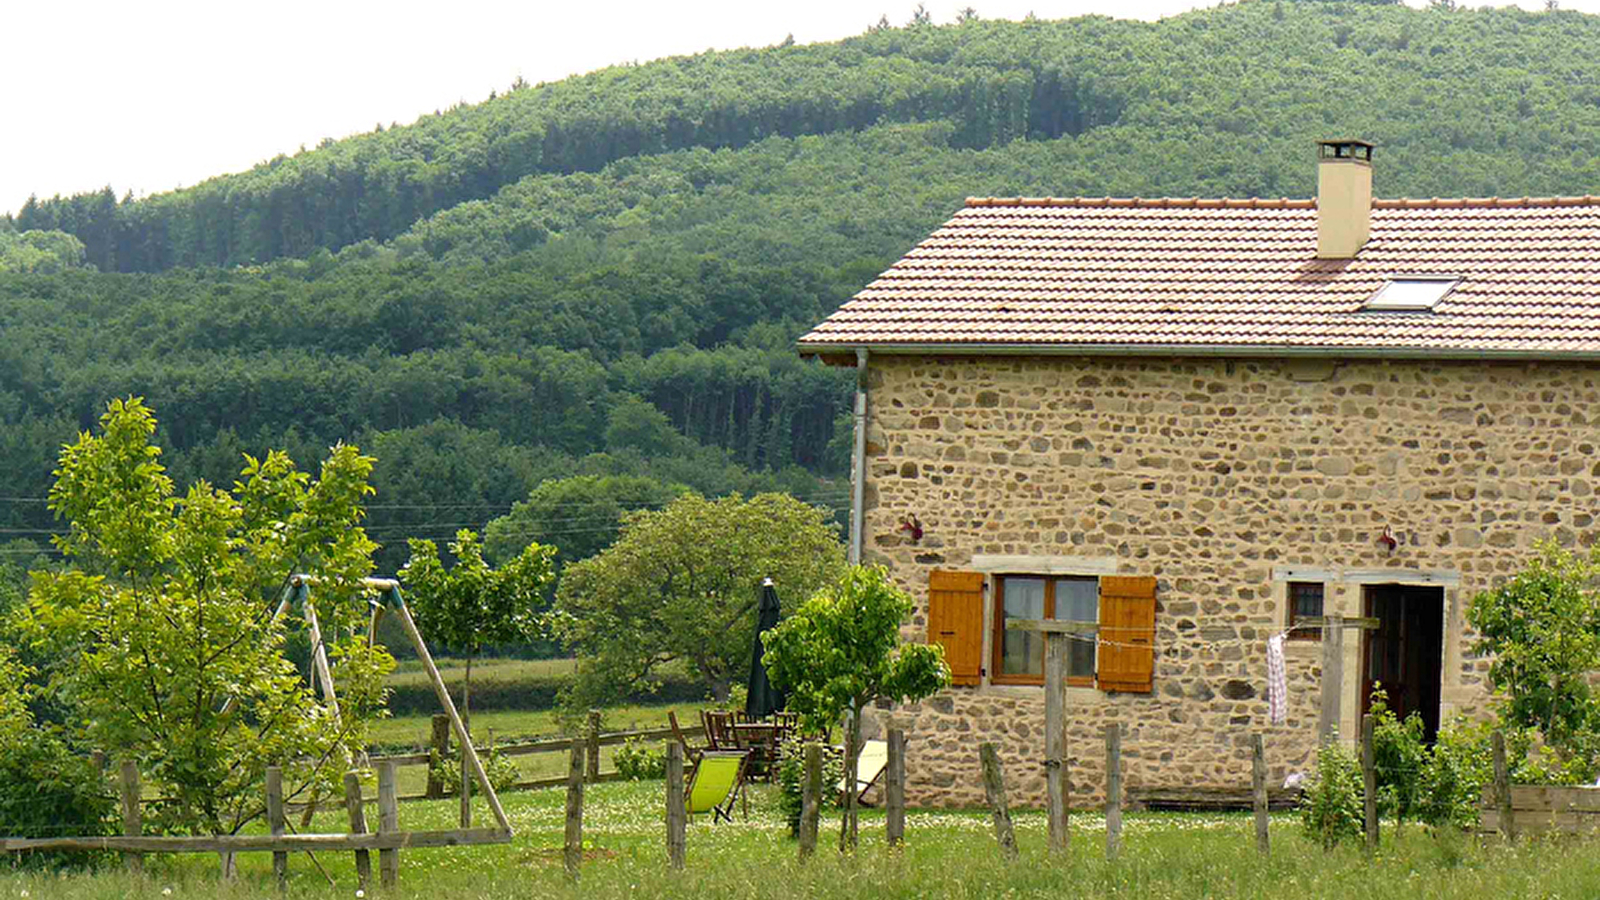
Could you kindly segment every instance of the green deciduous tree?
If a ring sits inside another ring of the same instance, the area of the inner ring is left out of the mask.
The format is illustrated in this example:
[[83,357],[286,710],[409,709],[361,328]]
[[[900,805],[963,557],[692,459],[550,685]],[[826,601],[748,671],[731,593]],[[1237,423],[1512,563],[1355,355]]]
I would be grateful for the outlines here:
[[1592,762],[1598,749],[1595,732],[1600,726],[1600,705],[1589,682],[1589,673],[1600,666],[1600,595],[1594,588],[1600,576],[1600,555],[1579,556],[1550,541],[1538,544],[1536,557],[1509,582],[1474,597],[1467,611],[1468,621],[1480,636],[1474,645],[1479,652],[1492,654],[1488,679],[1500,695],[1498,712],[1504,721],[1516,727],[1538,729],[1546,743],[1570,759],[1579,755]]
[[747,500],[736,494],[712,501],[691,493],[660,509],[627,514],[620,538],[603,553],[565,568],[549,620],[553,635],[580,654],[579,674],[567,697],[568,708],[578,709],[607,702],[649,682],[662,665],[680,661],[719,700],[726,699],[731,684],[748,673],[759,585],[764,577],[773,577],[782,596],[804,597],[836,578],[844,566],[843,549],[826,511],[782,494],[761,494]]
[[[152,817],[159,827],[179,832],[234,833],[262,814],[261,787],[267,765],[284,766],[289,795],[331,786],[341,774],[325,763],[365,746],[366,724],[381,712],[382,680],[393,660],[360,638],[362,578],[370,573],[373,545],[360,527],[372,461],[350,446],[335,446],[314,481],[279,451],[248,462],[231,492],[198,481],[180,499],[160,462],[161,449],[151,443],[157,420],[139,399],[111,402],[96,433],[85,433],[63,449],[48,504],[70,529],[54,540],[69,562],[61,572],[35,572],[20,628],[37,651],[59,661],[48,686],[71,711],[70,725],[85,742],[118,757],[139,759],[146,780],[164,800]],[[269,614],[294,573],[319,575],[315,598],[345,700],[338,720],[319,702],[283,651],[287,621]]]
[[658,509],[688,489],[645,476],[623,475],[582,475],[544,481],[531,491],[525,500],[515,504],[510,514],[491,521],[485,531],[485,545],[490,559],[507,559],[531,541],[558,545],[557,564],[562,565],[591,557],[611,545],[620,531],[624,513],[640,509]]
[[58,231],[25,231],[18,234],[0,232],[0,274],[13,273],[53,274],[84,266],[85,262],[85,244],[75,236]]
[[[878,567],[851,567],[837,584],[819,591],[773,630],[764,633],[765,661],[773,684],[788,694],[787,710],[800,713],[805,729],[814,733],[846,717],[845,772],[855,772],[861,744],[861,710],[879,698],[897,702],[920,700],[950,685],[950,673],[939,645],[900,643],[899,628],[915,606],[911,598],[893,583],[886,569]],[[856,791],[846,791],[840,849],[856,844]]]
[[525,642],[540,634],[539,614],[543,607],[543,591],[553,578],[556,548],[531,542],[499,569],[490,567],[484,558],[482,542],[475,532],[463,529],[447,547],[457,562],[447,569],[433,540],[409,540],[411,558],[399,574],[410,595],[412,608],[420,630],[429,640],[438,641],[466,658],[461,708],[463,719],[470,719],[470,679],[473,660],[485,647]]

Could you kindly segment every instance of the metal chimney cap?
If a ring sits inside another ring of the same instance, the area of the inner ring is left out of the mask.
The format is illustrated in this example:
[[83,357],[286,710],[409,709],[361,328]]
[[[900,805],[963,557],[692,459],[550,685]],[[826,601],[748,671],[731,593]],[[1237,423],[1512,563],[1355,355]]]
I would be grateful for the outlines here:
[[1342,139],[1340,140],[1321,140],[1317,142],[1319,149],[1319,158],[1325,160],[1347,159],[1370,163],[1374,144],[1366,141],[1353,139]]

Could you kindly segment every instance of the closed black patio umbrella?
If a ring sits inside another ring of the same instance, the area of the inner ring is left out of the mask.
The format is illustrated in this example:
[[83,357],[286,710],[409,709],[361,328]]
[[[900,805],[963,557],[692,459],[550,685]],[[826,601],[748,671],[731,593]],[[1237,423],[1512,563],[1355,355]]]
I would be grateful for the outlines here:
[[761,633],[776,626],[779,622],[780,610],[779,601],[772,579],[767,577],[763,582],[758,612],[757,629],[753,649],[753,657],[748,686],[746,713],[752,719],[765,717],[784,708],[785,700],[781,693],[772,686],[762,659],[764,651],[761,639]]

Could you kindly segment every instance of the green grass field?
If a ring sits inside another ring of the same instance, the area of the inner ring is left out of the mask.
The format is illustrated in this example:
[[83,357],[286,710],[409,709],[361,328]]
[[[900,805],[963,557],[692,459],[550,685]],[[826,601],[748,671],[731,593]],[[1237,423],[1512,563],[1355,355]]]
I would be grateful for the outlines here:
[[[570,659],[527,660],[498,658],[486,658],[473,661],[473,679],[496,680],[518,680],[530,678],[568,677],[574,670],[575,662]],[[420,659],[398,660],[395,672],[387,679],[391,685],[410,684],[427,684],[428,677]],[[441,657],[434,660],[441,674],[452,689],[456,689],[465,670],[465,660]]]
[[[563,736],[554,712],[490,711],[472,715],[471,728],[476,745],[486,745],[491,738],[497,743],[508,743]],[[636,705],[611,708],[604,712],[604,730],[608,732],[656,729],[668,727],[668,710],[675,710],[685,728],[699,724],[699,711],[710,704],[670,704],[650,706]],[[407,752],[427,749],[431,733],[431,716],[410,716],[381,720],[373,729],[373,746],[385,752]],[[544,753],[513,757],[523,781],[565,775],[568,759],[559,753]],[[421,766],[403,766],[397,774],[400,794],[420,793],[425,789],[426,769]],[[605,746],[601,753],[602,772],[612,770],[611,757],[615,746]]]
[[[1071,859],[1060,864],[1046,858],[1043,814],[1024,811],[1016,815],[1021,860],[1002,862],[984,811],[913,811],[908,818],[908,845],[899,853],[883,846],[881,813],[869,810],[864,815],[861,849],[844,859],[835,852],[836,823],[824,822],[824,844],[814,860],[801,865],[768,788],[755,789],[750,819],[715,825],[701,816],[688,829],[689,870],[675,874],[665,865],[662,783],[592,785],[586,793],[585,832],[588,855],[578,884],[568,882],[561,867],[564,792],[511,793],[504,801],[518,835],[509,846],[403,851],[399,889],[371,892],[374,897],[461,898],[542,897],[820,898],[937,897],[962,898],[1100,896],[1157,900],[1205,897],[1351,898],[1386,900],[1405,898],[1589,898],[1600,896],[1600,866],[1594,865],[1594,844],[1571,840],[1520,843],[1513,847],[1454,834],[1437,839],[1412,825],[1397,845],[1388,831],[1383,851],[1370,862],[1352,845],[1327,854],[1304,838],[1292,817],[1274,817],[1272,858],[1258,858],[1248,815],[1127,814],[1122,857],[1114,864],[1103,859],[1103,821],[1099,815],[1076,813]],[[151,857],[144,880],[129,879],[115,864],[94,875],[0,874],[0,897],[96,900],[125,897],[220,900],[272,896],[269,854],[242,856],[240,882],[219,886],[214,855]],[[289,896],[352,898],[356,890],[350,854],[318,854],[335,884],[331,887],[306,856],[291,856]],[[403,804],[401,825],[415,829],[452,827],[456,813],[454,801]],[[342,817],[323,813],[313,825],[319,830],[342,830]],[[478,823],[489,822],[488,810],[479,803]]]
[[[562,736],[563,732],[554,711],[475,711],[471,717],[471,729],[476,743],[485,743],[491,738],[502,743]],[[604,712],[604,730],[608,732],[668,727],[668,710],[676,710],[681,724],[687,727],[699,724],[699,711],[711,704],[632,705],[610,708]],[[398,750],[402,748],[426,749],[431,735],[431,714],[388,718],[374,724],[372,738],[373,746]]]

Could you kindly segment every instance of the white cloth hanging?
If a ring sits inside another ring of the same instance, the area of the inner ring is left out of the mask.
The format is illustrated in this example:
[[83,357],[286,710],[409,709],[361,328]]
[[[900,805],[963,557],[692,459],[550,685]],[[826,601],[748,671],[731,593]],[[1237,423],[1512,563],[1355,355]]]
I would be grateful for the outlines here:
[[1267,650],[1268,676],[1268,695],[1270,722],[1274,725],[1285,724],[1287,713],[1287,690],[1284,648],[1285,634],[1278,634],[1269,637]]

